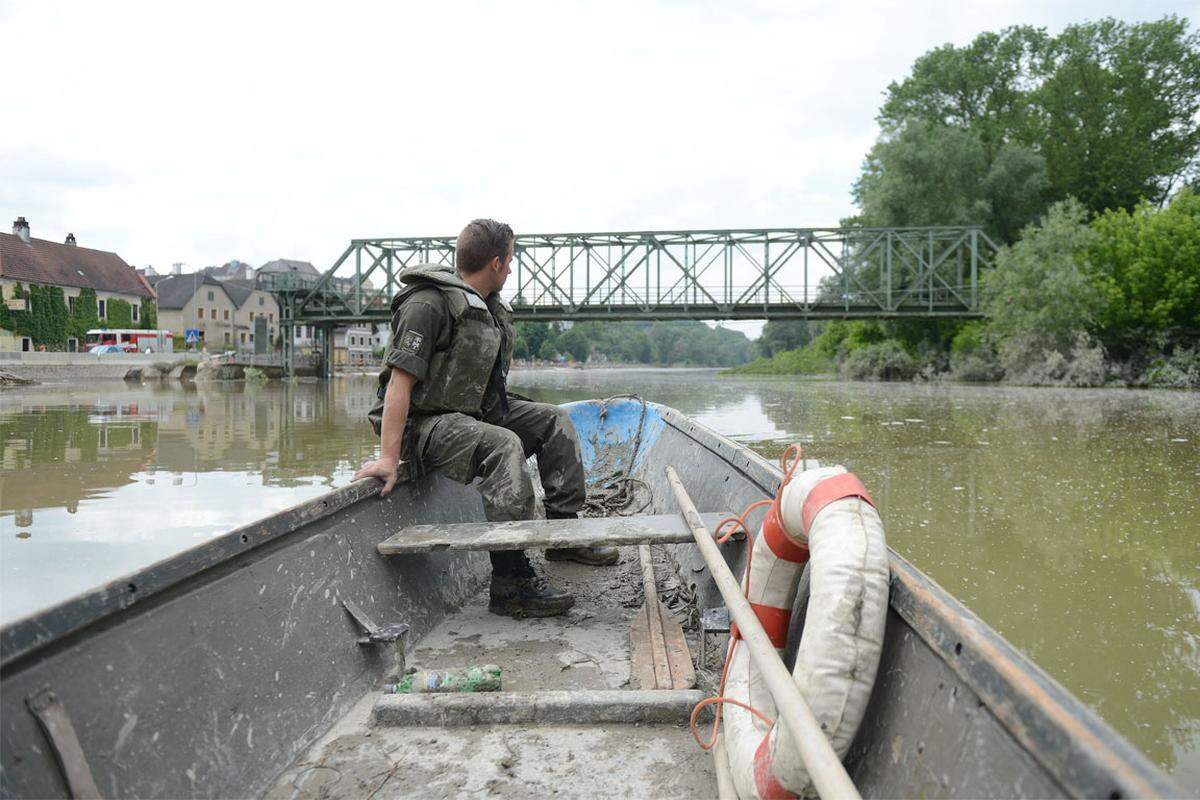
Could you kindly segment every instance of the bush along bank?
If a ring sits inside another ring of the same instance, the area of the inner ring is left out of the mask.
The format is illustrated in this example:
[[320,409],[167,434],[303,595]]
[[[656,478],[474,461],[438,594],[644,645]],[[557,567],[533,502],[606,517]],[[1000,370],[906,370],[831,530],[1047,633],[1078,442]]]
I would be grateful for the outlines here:
[[[818,334],[799,347],[763,355],[730,374],[834,374],[858,380],[949,379],[970,382],[1002,381],[1026,386],[1119,386],[1200,389],[1200,196],[1184,189],[1163,209],[1144,202],[1131,211],[1110,211],[1091,217],[1079,202],[1068,200],[1052,205],[1042,219],[1026,227],[1018,240],[998,252],[995,267],[981,277],[983,319],[965,322],[846,322],[812,323]],[[767,328],[797,324],[772,322]]]

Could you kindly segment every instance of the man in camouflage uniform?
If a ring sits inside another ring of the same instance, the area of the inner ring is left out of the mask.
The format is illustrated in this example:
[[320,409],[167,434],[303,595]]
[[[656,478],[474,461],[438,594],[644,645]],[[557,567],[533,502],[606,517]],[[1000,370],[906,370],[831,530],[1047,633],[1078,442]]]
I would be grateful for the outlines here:
[[[511,309],[498,295],[510,272],[514,239],[511,227],[491,220],[474,220],[459,234],[456,247],[456,268],[428,264],[405,271],[400,279],[407,285],[392,301],[392,339],[380,377],[379,401],[368,417],[381,437],[381,457],[358,470],[355,479],[372,475],[385,481],[381,496],[390,493],[402,464],[412,476],[437,471],[466,485],[477,479],[488,521],[531,519],[536,515],[534,487],[524,462],[536,453],[548,518],[575,518],[586,497],[578,437],[568,414],[560,407],[507,397],[506,383],[515,338]],[[549,616],[565,612],[575,600],[537,575],[523,551],[492,551],[491,611],[512,616]],[[547,550],[547,558],[575,560],[591,564],[617,563],[615,547]]]

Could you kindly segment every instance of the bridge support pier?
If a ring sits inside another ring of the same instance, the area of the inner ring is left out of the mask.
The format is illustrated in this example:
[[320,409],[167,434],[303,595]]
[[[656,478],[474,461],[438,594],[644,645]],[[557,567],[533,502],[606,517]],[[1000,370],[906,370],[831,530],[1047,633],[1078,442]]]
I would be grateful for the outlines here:
[[333,375],[334,337],[334,328],[331,326],[322,326],[321,330],[322,336],[322,374],[325,379],[331,379]]

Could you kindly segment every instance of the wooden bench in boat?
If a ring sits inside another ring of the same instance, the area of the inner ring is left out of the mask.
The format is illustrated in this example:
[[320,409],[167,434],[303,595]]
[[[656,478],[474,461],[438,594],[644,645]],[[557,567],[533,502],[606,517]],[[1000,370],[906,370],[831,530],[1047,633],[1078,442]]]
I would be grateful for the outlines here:
[[[689,529],[679,514],[618,517],[441,524],[410,525],[377,545],[378,552],[383,555],[395,555],[443,550],[513,550],[520,549],[680,543],[694,541]],[[705,523],[712,529],[730,513],[701,514]]]

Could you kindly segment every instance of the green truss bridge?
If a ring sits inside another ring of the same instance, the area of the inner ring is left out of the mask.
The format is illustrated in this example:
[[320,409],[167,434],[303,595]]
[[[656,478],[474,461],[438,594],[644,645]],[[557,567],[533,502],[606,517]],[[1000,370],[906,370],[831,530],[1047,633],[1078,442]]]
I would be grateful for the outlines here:
[[[979,273],[993,264],[997,245],[976,227],[874,228],[851,227],[539,234],[517,235],[512,275],[504,292],[519,321],[677,319],[718,320],[748,319],[881,319],[979,316]],[[273,276],[271,288],[280,298],[284,328],[306,323],[327,330],[337,325],[388,321],[390,301],[401,285],[403,270],[424,263],[454,264],[455,236],[355,239],[319,280],[290,274]]]

